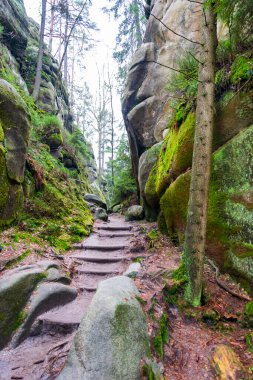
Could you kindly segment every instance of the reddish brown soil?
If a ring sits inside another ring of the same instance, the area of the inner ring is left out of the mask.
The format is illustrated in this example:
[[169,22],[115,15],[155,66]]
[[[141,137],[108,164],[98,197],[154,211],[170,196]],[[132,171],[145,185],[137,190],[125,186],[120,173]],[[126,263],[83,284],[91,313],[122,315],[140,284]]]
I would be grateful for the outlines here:
[[[142,272],[135,282],[141,293],[141,298],[147,302],[143,307],[148,316],[150,340],[157,334],[158,324],[152,317],[152,311],[158,321],[164,311],[168,316],[168,323],[169,339],[164,348],[164,358],[159,357],[153,347],[153,359],[164,366],[164,379],[173,380],[192,380],[217,379],[210,361],[212,351],[217,344],[225,344],[231,347],[238,356],[245,370],[244,379],[252,379],[252,373],[250,369],[253,364],[253,355],[246,349],[245,336],[250,330],[242,326],[243,313],[246,301],[233,296],[218,286],[213,268],[205,264],[204,276],[206,299],[204,307],[192,308],[186,306],[183,299],[178,301],[179,307],[171,304],[166,304],[163,292],[164,286],[171,287],[173,282],[170,277],[170,272],[179,266],[180,260],[180,250],[167,238],[159,235],[153,243],[154,247],[149,250],[150,243],[143,233],[142,238],[138,237],[138,244],[144,245],[146,249],[146,257],[142,264]],[[219,321],[213,325],[203,322],[202,316],[205,311],[210,309],[215,310],[219,316]],[[233,290],[244,295],[244,291],[227,276],[222,276],[222,280]],[[144,230],[148,231],[156,225],[141,225],[139,235]]]

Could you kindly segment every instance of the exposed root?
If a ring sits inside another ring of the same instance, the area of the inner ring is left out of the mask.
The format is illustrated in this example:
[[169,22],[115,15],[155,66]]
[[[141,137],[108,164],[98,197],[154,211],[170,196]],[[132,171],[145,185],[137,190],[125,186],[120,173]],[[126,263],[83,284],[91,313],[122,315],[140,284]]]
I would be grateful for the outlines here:
[[219,279],[219,276],[220,272],[218,267],[214,264],[212,260],[208,259],[209,264],[215,269],[215,271],[216,281],[219,286],[233,296],[246,301],[251,301],[251,298],[245,295],[240,294],[236,292],[235,292],[227,286],[224,282]]

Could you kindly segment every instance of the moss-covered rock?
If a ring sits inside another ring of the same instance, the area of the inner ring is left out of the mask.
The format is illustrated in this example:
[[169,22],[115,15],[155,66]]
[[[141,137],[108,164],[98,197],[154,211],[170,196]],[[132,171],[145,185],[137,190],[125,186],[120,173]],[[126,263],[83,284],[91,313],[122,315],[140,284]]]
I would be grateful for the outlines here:
[[6,150],[6,162],[8,177],[18,183],[22,183],[24,179],[24,175],[25,157],[29,138],[30,128],[30,119],[27,107],[24,101],[14,88],[6,81],[0,79],[0,100],[1,104],[0,117],[1,124],[4,132],[4,143]]
[[[207,230],[207,240],[206,245],[207,253],[223,268],[245,280],[251,288],[252,286],[253,272],[253,249],[251,240],[253,228],[253,222],[252,207],[253,203],[252,190],[252,173],[253,151],[252,147],[253,135],[253,125],[240,133],[213,154],[212,161],[212,170],[209,194],[208,221]],[[179,240],[183,241],[186,222],[187,210],[191,172],[188,171],[177,178],[169,187],[161,199],[161,209],[165,218],[167,227],[171,235],[176,235]]]
[[195,115],[191,112],[178,130],[174,128],[170,128],[162,146],[159,157],[152,169],[145,187],[145,194],[148,204],[153,207],[159,203],[159,199],[163,194],[173,180],[179,175],[185,171],[191,166],[193,147],[195,120]]
[[9,83],[4,80],[0,79],[0,101],[1,105],[0,116],[0,188],[0,225],[10,224],[22,209],[23,205],[23,192],[21,184],[23,183],[27,148],[29,138],[30,126],[30,119],[26,105],[18,93]]
[[233,350],[233,349],[228,346],[224,345],[219,345],[214,348],[212,355],[211,362],[218,380],[224,380],[231,379],[235,380],[243,377],[243,370],[242,365],[239,359]]
[[19,326],[23,321],[24,316],[23,309],[31,293],[34,289],[37,283],[44,278],[43,270],[39,268],[34,268],[21,271],[15,272],[7,277],[3,277],[0,282],[0,331],[1,335],[0,346],[0,350],[8,342],[12,334]]

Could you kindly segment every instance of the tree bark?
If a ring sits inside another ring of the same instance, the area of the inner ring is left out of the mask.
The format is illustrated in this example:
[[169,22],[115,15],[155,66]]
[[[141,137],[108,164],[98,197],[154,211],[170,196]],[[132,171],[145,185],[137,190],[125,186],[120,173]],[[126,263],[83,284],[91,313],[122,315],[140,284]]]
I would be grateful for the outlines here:
[[52,52],[52,48],[53,36],[54,28],[55,12],[55,0],[51,0],[51,8],[50,13],[51,11],[50,22],[49,39],[49,48],[50,52]]
[[32,95],[35,101],[38,99],[41,82],[42,63],[44,48],[44,38],[45,30],[46,14],[46,10],[47,0],[42,0],[42,10],[41,23],[40,32],[39,49],[37,62],[36,73],[35,82],[33,91]]
[[199,81],[197,100],[196,123],[190,191],[190,195],[188,207],[187,223],[185,237],[185,250],[184,248],[186,269],[189,281],[186,290],[185,296],[188,302],[194,306],[199,306],[201,301],[203,282],[203,272],[205,249],[208,198],[208,194],[210,178],[213,128],[214,108],[215,51],[216,49],[216,22],[213,5],[203,8],[203,44],[201,49],[200,60],[203,64],[200,64],[198,77]]

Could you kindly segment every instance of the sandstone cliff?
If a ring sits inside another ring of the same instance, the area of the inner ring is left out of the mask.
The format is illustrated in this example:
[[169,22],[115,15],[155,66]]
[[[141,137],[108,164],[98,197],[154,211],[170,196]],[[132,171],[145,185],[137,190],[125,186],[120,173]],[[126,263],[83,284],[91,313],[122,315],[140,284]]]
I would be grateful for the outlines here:
[[[135,54],[129,71],[127,85],[123,101],[123,112],[130,143],[135,175],[139,180],[140,195],[146,210],[146,217],[153,219],[159,215],[160,228],[182,244],[184,239],[193,146],[195,121],[195,107],[194,96],[178,103],[177,99],[185,94],[178,79],[173,71],[165,66],[180,69],[180,59],[194,53],[199,46],[189,41],[198,41],[200,30],[198,22],[198,4],[182,0],[157,0],[147,2],[147,16],[149,16],[145,37],[142,45]],[[224,58],[227,33],[225,26],[218,24],[218,35],[220,42],[218,49],[216,85],[216,105],[215,128],[213,146],[213,164],[209,203],[207,252],[221,267],[235,274],[252,286],[253,273],[252,242],[251,237],[253,229],[252,201],[252,164],[253,140],[252,131],[253,115],[251,102],[252,94],[252,81],[250,81],[250,68],[252,68],[252,58],[249,51],[229,59]],[[182,38],[168,30],[165,25],[187,38]],[[197,87],[197,82],[189,79],[188,86]],[[245,72],[240,68],[243,60]],[[190,59],[186,57],[185,62],[189,65]]]

